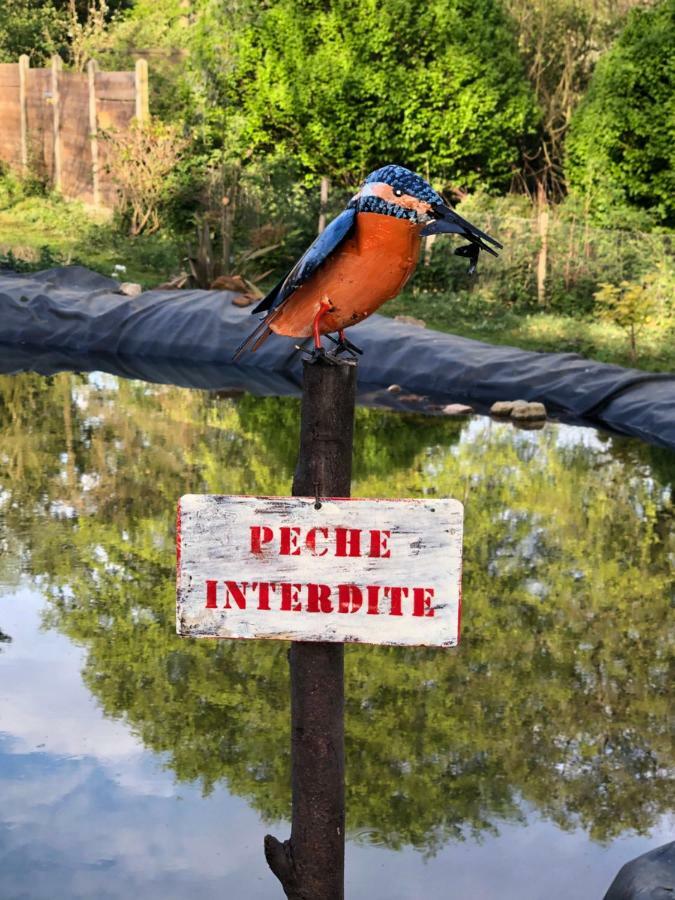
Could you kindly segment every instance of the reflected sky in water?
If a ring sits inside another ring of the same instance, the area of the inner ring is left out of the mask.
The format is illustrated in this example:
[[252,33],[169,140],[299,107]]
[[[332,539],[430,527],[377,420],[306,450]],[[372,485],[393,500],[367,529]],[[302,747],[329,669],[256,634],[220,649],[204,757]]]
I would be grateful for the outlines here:
[[[669,700],[667,611],[672,589],[672,455],[582,429],[549,426],[542,432],[523,433],[484,420],[432,421],[361,410],[358,418],[354,492],[364,496],[452,494],[467,502],[464,644],[458,653],[351,647],[347,655],[348,850],[346,896],[378,898],[600,898],[623,861],[673,838]],[[278,898],[281,890],[263,861],[262,838],[267,831],[286,838],[289,795],[285,645],[185,642],[173,635],[173,506],[183,490],[283,492],[292,472],[297,423],[296,401],[214,399],[204,394],[67,375],[48,380],[29,377],[0,380],[0,630],[12,641],[0,643],[0,897],[19,898]]]

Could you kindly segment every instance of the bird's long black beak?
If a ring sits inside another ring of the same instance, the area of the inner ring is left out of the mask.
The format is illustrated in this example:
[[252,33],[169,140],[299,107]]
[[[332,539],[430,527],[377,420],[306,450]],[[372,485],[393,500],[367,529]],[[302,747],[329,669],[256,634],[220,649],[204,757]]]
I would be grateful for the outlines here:
[[475,273],[479,251],[484,250],[495,256],[499,255],[493,247],[501,249],[503,245],[456,213],[452,208],[443,203],[432,204],[432,214],[435,218],[425,226],[421,233],[422,236],[445,233],[457,234],[469,240],[471,244],[460,247],[454,252],[458,255],[467,257],[471,260],[469,274]]

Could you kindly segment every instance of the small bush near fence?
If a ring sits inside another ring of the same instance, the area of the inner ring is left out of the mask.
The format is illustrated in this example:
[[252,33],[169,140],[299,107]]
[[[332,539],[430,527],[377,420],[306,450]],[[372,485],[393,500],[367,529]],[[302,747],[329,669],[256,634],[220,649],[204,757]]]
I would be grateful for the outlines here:
[[188,142],[179,134],[177,127],[154,120],[143,123],[134,120],[126,130],[101,132],[101,138],[108,148],[106,170],[117,185],[119,213],[128,224],[129,234],[134,237],[142,233],[151,234],[158,230],[162,223],[160,216],[161,208],[175,189],[174,174],[178,161]]

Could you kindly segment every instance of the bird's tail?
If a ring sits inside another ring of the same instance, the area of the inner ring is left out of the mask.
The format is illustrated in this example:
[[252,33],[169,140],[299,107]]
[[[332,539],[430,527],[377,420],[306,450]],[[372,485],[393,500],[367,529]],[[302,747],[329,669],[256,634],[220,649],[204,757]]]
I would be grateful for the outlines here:
[[244,340],[237,348],[232,358],[232,362],[235,362],[250,348],[253,353],[266,341],[271,332],[268,322],[269,316],[266,316]]
[[233,355],[232,361],[235,362],[241,357],[246,350],[250,348],[251,352],[255,352],[267,339],[272,332],[271,324],[277,317],[283,308],[283,303],[269,311],[262,317],[260,322],[238,347]]

